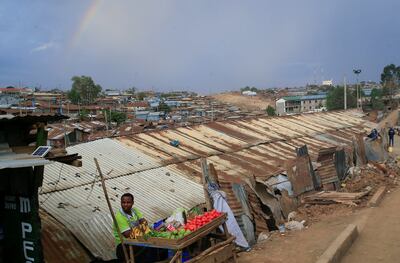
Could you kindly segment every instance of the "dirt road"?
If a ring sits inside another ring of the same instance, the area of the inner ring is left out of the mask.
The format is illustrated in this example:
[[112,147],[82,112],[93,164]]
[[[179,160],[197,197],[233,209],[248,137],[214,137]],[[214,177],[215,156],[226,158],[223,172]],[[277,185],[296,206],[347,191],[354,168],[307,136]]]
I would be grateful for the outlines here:
[[[300,231],[287,232],[282,237],[279,233],[275,233],[267,240],[259,243],[253,248],[251,252],[239,254],[238,262],[241,263],[305,263],[315,262],[318,258],[343,229],[345,229],[349,223],[353,222],[357,218],[362,216],[362,211],[358,210],[354,211],[345,207],[341,208],[334,208],[330,213],[327,209],[324,219],[312,225],[308,228]],[[336,211],[334,214],[332,211]]]
[[[342,261],[342,263],[348,263],[389,262],[400,262],[400,189],[395,189],[392,193],[387,193],[380,206],[373,209],[370,213],[365,225],[361,231],[359,237],[351,247]],[[394,152],[390,154],[394,157],[400,156],[400,136],[395,136]]]
[[400,262],[400,188],[393,191],[395,192],[388,193],[379,207],[370,209],[374,209],[369,216],[365,225],[358,238],[342,260],[342,263],[346,263],[391,262]]

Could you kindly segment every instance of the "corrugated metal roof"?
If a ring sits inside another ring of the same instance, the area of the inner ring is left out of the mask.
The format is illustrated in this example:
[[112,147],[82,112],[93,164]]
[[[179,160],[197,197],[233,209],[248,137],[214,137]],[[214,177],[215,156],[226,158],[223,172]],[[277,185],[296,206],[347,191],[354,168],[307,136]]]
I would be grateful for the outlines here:
[[[100,256],[104,259],[110,259],[113,257],[114,245],[112,230],[112,222],[108,210],[106,202],[100,182],[97,181],[92,189],[90,183],[65,190],[40,195],[40,201],[41,207],[70,229],[83,244],[96,256]],[[202,185],[192,181],[174,170],[164,167],[152,169],[120,177],[107,179],[106,184],[111,203],[114,210],[120,209],[120,195],[126,192],[131,192],[135,197],[135,206],[141,210],[147,219],[151,222],[167,217],[178,207],[191,208],[196,205],[204,202],[204,195]],[[99,160],[100,166],[103,167],[103,163]]]
[[[208,156],[210,160],[216,163],[217,168],[222,170],[229,174],[248,174],[250,170],[254,175],[267,177],[278,172],[283,169],[284,161],[295,157],[295,148],[308,144],[311,159],[316,159],[319,149],[334,146],[344,146],[351,143],[351,134],[357,133],[365,127],[362,119],[351,111],[347,112],[331,112],[273,118],[256,118],[232,121],[218,122],[192,127],[183,127],[172,130],[138,134],[130,137],[116,138],[122,143],[139,150],[165,163],[176,163]],[[168,144],[173,138],[180,141],[179,147],[174,147]]]
[[287,101],[304,100],[317,100],[326,99],[327,95],[325,94],[319,94],[317,95],[312,95],[294,96],[286,96],[281,98],[285,100]]
[[1,152],[0,155],[0,169],[13,168],[31,167],[34,166],[41,166],[50,164],[52,162],[43,158],[26,154],[17,154],[13,152]]
[[[47,165],[40,199],[44,208],[64,224],[95,254],[107,259],[111,257],[113,245],[111,231],[111,221],[99,182],[91,189],[91,183],[97,173],[92,157],[98,158],[111,196],[114,209],[119,208],[119,196],[126,191],[132,191],[136,196],[135,200],[138,206],[151,221],[166,216],[179,206],[188,208],[204,201],[200,178],[201,172],[200,157],[207,157],[213,164],[224,182],[244,182],[254,175],[258,179],[264,180],[284,170],[286,162],[296,158],[296,148],[307,144],[311,159],[316,160],[320,149],[351,144],[351,135],[359,132],[367,127],[356,111],[346,112],[329,112],[272,118],[264,117],[217,122],[213,122],[203,125],[137,134],[112,140],[104,139],[67,148],[69,154],[78,152],[83,157],[83,167],[79,168],[60,164]],[[230,203],[238,215],[243,211],[231,197]],[[170,145],[170,140],[180,140],[180,145],[176,147]]]
[[44,211],[40,209],[41,227],[41,239],[42,243],[45,262],[50,263],[75,263],[88,262],[90,261],[90,257],[88,253],[85,249],[74,237],[71,232]]
[[135,149],[129,148],[115,140],[106,138],[90,142],[69,147],[66,149],[68,154],[79,153],[82,157],[82,167],[78,167],[67,165],[60,163],[54,163],[45,167],[45,174],[41,193],[44,193],[58,190],[62,190],[85,184],[92,182],[97,173],[96,167],[94,162],[94,158],[98,159],[102,166],[103,172],[107,178],[112,178],[161,166],[160,162],[158,162]]
[[20,120],[32,122],[33,121],[40,121],[38,122],[47,121],[52,121],[64,119],[68,119],[69,117],[67,116],[54,113],[29,113],[25,115],[0,114],[0,121],[5,121],[3,122],[12,121],[22,121]]

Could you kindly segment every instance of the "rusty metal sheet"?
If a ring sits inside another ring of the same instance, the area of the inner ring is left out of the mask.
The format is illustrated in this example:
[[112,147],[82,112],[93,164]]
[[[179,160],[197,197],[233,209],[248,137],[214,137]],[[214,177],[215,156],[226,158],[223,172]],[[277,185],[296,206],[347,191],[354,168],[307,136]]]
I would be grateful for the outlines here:
[[293,191],[295,196],[298,196],[308,191],[310,191],[314,189],[314,184],[313,182],[309,164],[309,158],[308,154],[305,155],[297,157],[295,161],[293,166],[289,166],[287,170],[288,174],[288,177],[292,185]]
[[269,231],[266,219],[265,217],[269,215],[265,215],[261,207],[261,203],[258,198],[257,196],[251,188],[245,185],[245,189],[248,195],[248,198],[251,210],[253,216],[253,220],[255,224],[256,236],[257,236],[262,232],[267,232]]
[[44,211],[40,209],[40,214],[42,229],[42,243],[45,262],[50,263],[73,263],[90,262],[90,255],[84,247],[78,242],[70,231],[64,226],[59,222]]
[[[317,160],[321,165],[318,169],[318,174],[321,180],[322,185],[326,190],[327,186],[330,190],[332,187],[335,189],[339,187],[339,179],[337,171],[335,165],[335,161],[334,156],[336,152],[336,147],[331,147],[329,148],[321,149]],[[333,186],[329,186],[327,185],[329,184],[333,184]]]

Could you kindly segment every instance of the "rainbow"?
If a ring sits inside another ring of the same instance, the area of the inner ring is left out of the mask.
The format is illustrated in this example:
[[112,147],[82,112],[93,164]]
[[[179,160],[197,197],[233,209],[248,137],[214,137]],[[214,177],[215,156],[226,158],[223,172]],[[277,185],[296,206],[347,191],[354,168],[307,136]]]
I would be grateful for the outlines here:
[[87,9],[79,24],[78,28],[73,35],[70,42],[68,46],[72,49],[77,44],[81,36],[84,32],[95,14],[101,1],[102,0],[92,0],[92,2]]

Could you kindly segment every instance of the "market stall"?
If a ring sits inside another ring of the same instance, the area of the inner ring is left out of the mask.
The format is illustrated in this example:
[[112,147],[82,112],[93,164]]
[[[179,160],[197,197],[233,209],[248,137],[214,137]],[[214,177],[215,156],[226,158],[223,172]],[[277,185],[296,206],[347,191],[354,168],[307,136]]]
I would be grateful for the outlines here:
[[197,255],[189,255],[192,257],[186,261],[191,263],[198,262],[211,262],[215,263],[230,262],[236,262],[236,256],[234,252],[235,247],[234,240],[236,238],[230,235],[226,226],[227,214],[216,212],[206,212],[205,215],[200,216],[188,221],[183,229],[171,231],[165,231],[166,234],[158,232],[157,234],[149,231],[148,235],[140,236],[133,239],[126,239],[123,243],[129,247],[129,252],[131,260],[133,263],[134,255],[133,246],[158,248],[163,249],[167,249],[174,252],[172,258],[164,262],[183,262],[183,252],[191,245],[205,238],[212,239],[212,245]]

